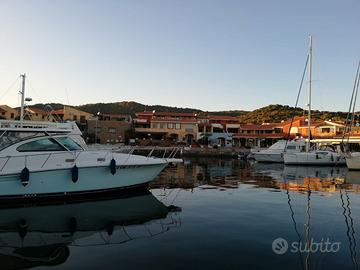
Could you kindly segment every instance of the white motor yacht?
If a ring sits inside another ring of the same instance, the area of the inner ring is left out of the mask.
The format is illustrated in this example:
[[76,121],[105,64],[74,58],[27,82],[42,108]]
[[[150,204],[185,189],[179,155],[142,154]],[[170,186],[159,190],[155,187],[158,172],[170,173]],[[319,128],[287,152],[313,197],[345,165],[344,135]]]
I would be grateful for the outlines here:
[[267,149],[258,151],[258,152],[253,153],[255,160],[259,162],[266,162],[283,163],[284,161],[284,153],[286,152],[290,153],[299,152],[303,151],[303,150],[305,146],[305,141],[300,139],[296,139],[298,140],[287,141],[285,140],[281,140],[277,142],[271,146]]
[[43,197],[82,195],[93,193],[99,193],[146,186],[151,181],[164,169],[167,164],[166,160],[162,159],[101,150],[87,150],[86,145],[75,122],[61,123],[25,121],[5,121],[0,121],[0,199],[27,199]]
[[97,193],[111,192],[147,186],[167,165],[167,160],[156,158],[115,152],[110,150],[88,150],[81,133],[75,122],[66,122],[68,123],[24,121],[25,83],[25,74],[22,74],[20,121],[0,120],[0,200],[34,199],[64,196],[82,196]]

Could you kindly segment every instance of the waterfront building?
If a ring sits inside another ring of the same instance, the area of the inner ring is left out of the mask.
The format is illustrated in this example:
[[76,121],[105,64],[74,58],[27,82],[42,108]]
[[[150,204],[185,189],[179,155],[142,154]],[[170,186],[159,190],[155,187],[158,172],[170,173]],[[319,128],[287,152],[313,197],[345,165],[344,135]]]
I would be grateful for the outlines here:
[[62,109],[59,109],[51,112],[51,115],[55,118],[53,119],[57,119],[60,121],[75,121],[78,125],[81,130],[85,130],[86,128],[88,118],[89,119],[93,116],[92,114],[84,111],[82,111],[70,106],[64,105]]
[[206,144],[211,145],[215,145],[223,147],[233,147],[232,137],[233,133],[238,133],[240,126],[240,122],[238,117],[231,116],[211,115],[205,116],[198,116],[198,128],[197,139],[200,140],[206,141]]
[[125,141],[126,133],[130,128],[131,130],[131,125],[132,119],[130,115],[114,114],[99,114],[98,116],[90,118],[87,121],[88,126],[87,127],[87,136],[89,141],[98,143],[103,144],[112,144],[121,143]]
[[33,107],[28,107],[24,109],[24,119],[34,121],[50,121],[55,122],[56,119],[54,117],[51,113],[51,112],[40,109]]
[[136,117],[134,120],[135,136],[139,139],[162,140],[166,140],[170,141],[174,143],[182,142],[190,144],[196,140],[197,136],[198,125],[197,118],[197,114],[193,113],[184,113],[162,112],[142,112],[136,113]]
[[250,147],[248,148],[257,147],[268,147],[273,144],[280,139],[284,139],[285,137],[281,123],[265,123],[261,124],[241,124],[240,128],[238,133],[233,134],[233,144],[238,147]]
[[[337,136],[342,135],[345,127],[343,123],[334,121],[314,120],[311,123],[310,131],[311,129],[311,136],[314,138],[332,138]],[[306,117],[295,117],[291,125],[291,119],[281,123],[281,125],[285,134],[289,133],[292,138],[297,137],[302,137],[307,138],[309,134],[308,133],[308,122]]]
[[0,105],[0,119],[13,120],[15,120],[18,115],[19,115],[17,110],[10,107],[6,105]]

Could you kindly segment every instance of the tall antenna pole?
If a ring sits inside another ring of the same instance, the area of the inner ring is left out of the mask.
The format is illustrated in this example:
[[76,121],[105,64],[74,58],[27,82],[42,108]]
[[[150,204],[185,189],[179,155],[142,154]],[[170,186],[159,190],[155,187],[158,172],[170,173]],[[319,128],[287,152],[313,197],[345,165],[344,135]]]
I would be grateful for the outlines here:
[[310,148],[311,130],[311,104],[312,86],[312,37],[310,34],[309,39],[309,74],[308,96],[308,138],[306,146],[306,152],[309,152]]
[[21,106],[20,117],[20,121],[21,125],[23,124],[24,116],[24,109],[25,93],[25,84],[26,74],[22,74],[20,75],[22,78],[22,84],[20,93],[21,95]]

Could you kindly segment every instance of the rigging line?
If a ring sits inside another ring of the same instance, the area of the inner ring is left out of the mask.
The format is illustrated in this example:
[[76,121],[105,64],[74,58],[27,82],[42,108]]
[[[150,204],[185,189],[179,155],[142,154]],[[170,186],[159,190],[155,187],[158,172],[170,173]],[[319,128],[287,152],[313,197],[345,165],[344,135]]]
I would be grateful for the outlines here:
[[354,257],[352,245],[352,238],[350,236],[350,228],[347,213],[347,208],[346,210],[345,205],[342,191],[340,188],[341,207],[342,205],[343,210],[342,215],[344,216],[347,229],[346,233],[348,240],[349,244],[349,248],[351,259],[353,265],[353,269],[357,269],[355,267],[354,261]]
[[348,112],[346,117],[346,121],[345,123],[346,125],[343,132],[342,143],[343,145],[345,137],[347,132],[349,132],[351,128],[349,125],[349,121],[351,109],[353,105],[355,90],[356,92],[356,87],[359,75],[360,69],[360,61],[359,61],[357,69],[355,78],[354,83],[353,89],[350,101],[349,106]]
[[[305,66],[303,72],[302,77],[298,91],[295,105],[295,109],[297,108],[300,95],[303,84],[307,69],[309,60],[309,54],[308,52]],[[286,141],[284,151],[286,151],[286,149],[290,134],[293,123],[295,116],[296,115],[293,115],[291,121],[290,125],[286,139]]]
[[174,197],[174,198],[171,203],[172,205],[174,202],[177,198],[181,190],[181,188],[179,188],[178,191]]
[[[355,110],[356,104],[358,93],[359,88],[360,74],[358,74],[356,86],[356,88],[354,100],[352,112],[351,126],[350,127],[351,129],[354,124],[355,116]],[[347,143],[349,142],[350,136],[350,131],[348,134]]]
[[354,221],[351,215],[352,215],[350,204],[350,201],[349,196],[347,190],[345,190],[345,191],[347,202],[348,215],[350,222],[351,230],[351,234],[353,241],[353,250],[354,258],[353,258],[355,262],[356,269],[358,269],[358,263],[356,257],[357,257],[356,248],[356,239],[354,225]]
[[36,97],[36,98],[40,100],[40,97],[35,89],[28,78],[27,79],[27,85],[28,83],[30,87],[34,93]]
[[14,80],[11,84],[4,92],[0,97],[0,100],[2,100],[5,96],[14,86],[19,80],[20,78],[20,76],[18,76],[15,81]]
[[[284,180],[286,189],[286,193],[287,195],[289,208],[291,212],[291,217],[294,227],[296,233],[298,237],[298,244],[300,247],[301,241],[301,236],[297,228],[297,224],[295,218],[295,213],[292,207],[291,203],[291,199],[289,190],[289,186],[287,182],[284,177]],[[300,251],[300,249],[298,253],[299,255],[302,269],[304,269],[304,265],[302,255]]]
[[310,222],[311,218],[310,211],[310,198],[311,194],[310,181],[310,177],[308,177],[308,181],[307,200],[307,206],[306,210],[307,220],[305,226],[305,234],[306,248],[307,254],[305,258],[305,269],[307,269],[309,268],[310,250],[310,238],[309,240],[310,232]]

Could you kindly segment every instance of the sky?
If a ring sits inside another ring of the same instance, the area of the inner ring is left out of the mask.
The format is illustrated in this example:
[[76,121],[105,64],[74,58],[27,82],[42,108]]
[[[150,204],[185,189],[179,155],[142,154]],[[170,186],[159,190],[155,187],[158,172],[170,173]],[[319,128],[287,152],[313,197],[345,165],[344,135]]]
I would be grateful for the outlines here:
[[[0,0],[0,104],[19,105],[20,74],[26,73],[26,95],[33,99],[32,104],[57,102],[75,105],[100,102],[134,101],[146,104],[157,104],[181,107],[189,107],[212,111],[219,110],[251,110],[270,104],[294,105],[308,49],[308,35],[313,35],[313,90],[312,103],[314,109],[338,111],[347,111],[360,54],[359,16],[360,2],[356,0],[304,0],[300,1],[274,0],[120,0],[113,1],[77,0],[50,1],[46,0]],[[304,107],[306,103],[306,86],[300,99],[299,106]]]

